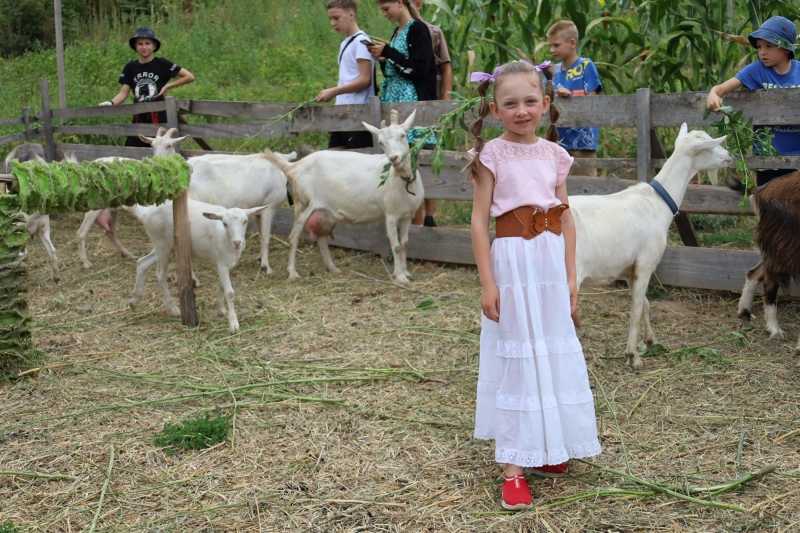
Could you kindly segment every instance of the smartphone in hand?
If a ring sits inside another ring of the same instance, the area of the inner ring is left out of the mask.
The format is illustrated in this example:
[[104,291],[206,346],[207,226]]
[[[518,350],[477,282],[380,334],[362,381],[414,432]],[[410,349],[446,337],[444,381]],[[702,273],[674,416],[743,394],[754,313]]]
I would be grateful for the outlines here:
[[361,39],[360,42],[366,46],[370,47],[371,46],[375,46],[375,43],[372,42],[366,39]]

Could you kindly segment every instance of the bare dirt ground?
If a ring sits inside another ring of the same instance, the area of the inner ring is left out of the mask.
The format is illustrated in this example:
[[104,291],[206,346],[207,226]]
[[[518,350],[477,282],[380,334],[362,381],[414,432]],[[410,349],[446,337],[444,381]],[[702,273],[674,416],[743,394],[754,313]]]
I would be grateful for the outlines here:
[[[62,285],[54,286],[39,242],[30,245],[30,299],[37,347],[47,355],[40,371],[0,384],[0,520],[36,532],[112,531],[117,532],[449,531],[604,532],[797,532],[800,528],[800,360],[793,355],[800,305],[791,299],[779,302],[779,318],[787,333],[787,342],[769,341],[758,304],[756,328],[743,335],[736,330],[736,294],[657,288],[652,291],[652,322],[663,351],[645,358],[645,368],[637,373],[623,366],[630,303],[624,286],[584,292],[578,305],[584,324],[579,333],[589,366],[604,453],[587,463],[573,461],[571,476],[555,481],[529,476],[537,508],[527,513],[504,514],[499,507],[500,467],[493,463],[493,443],[472,439],[479,326],[477,270],[425,263],[410,266],[415,278],[407,289],[391,284],[380,257],[333,249],[343,275],[324,273],[317,249],[305,245],[297,261],[302,280],[286,281],[286,245],[275,239],[270,259],[276,273],[268,277],[257,272],[257,240],[251,237],[241,263],[232,276],[241,331],[230,335],[226,320],[215,315],[216,273],[206,265],[197,265],[200,327],[187,329],[167,316],[151,270],[143,306],[134,312],[127,306],[135,275],[135,263],[122,261],[96,228],[89,239],[91,271],[81,270],[73,238],[81,220],[72,214],[53,220],[54,238],[62,265]],[[165,422],[178,422],[205,413],[231,415],[229,439],[213,448],[170,455],[153,443]],[[146,237],[131,218],[122,218],[120,238],[139,256],[150,250]],[[714,495],[732,480],[772,465],[772,474]]]

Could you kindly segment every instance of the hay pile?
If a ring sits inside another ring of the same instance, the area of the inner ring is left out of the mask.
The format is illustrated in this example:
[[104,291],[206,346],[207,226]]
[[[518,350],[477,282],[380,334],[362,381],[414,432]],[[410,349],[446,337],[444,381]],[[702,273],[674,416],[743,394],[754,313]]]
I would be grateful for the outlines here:
[[[31,249],[31,302],[37,347],[50,355],[48,366],[24,379],[0,384],[0,469],[17,475],[0,474],[0,519],[34,531],[65,532],[90,531],[182,532],[375,531],[684,532],[797,531],[800,527],[800,379],[798,360],[784,343],[771,343],[761,327],[742,336],[735,331],[735,294],[665,289],[651,301],[655,334],[667,351],[648,357],[640,374],[623,367],[628,325],[628,292],[620,287],[581,297],[580,308],[584,326],[580,334],[590,368],[603,452],[589,464],[575,462],[572,477],[554,481],[529,477],[538,509],[513,516],[499,510],[500,468],[493,463],[493,444],[471,439],[478,347],[478,283],[476,270],[414,262],[410,268],[417,277],[408,289],[391,284],[379,257],[333,249],[342,276],[325,274],[316,247],[301,246],[297,267],[304,278],[292,283],[285,280],[286,245],[273,242],[273,277],[257,273],[257,240],[251,239],[238,268],[232,274],[242,331],[230,335],[225,320],[215,315],[216,273],[205,265],[194,266],[203,284],[197,293],[201,326],[188,330],[166,314],[152,274],[148,279],[147,298],[137,313],[127,307],[136,265],[119,259],[98,231],[90,235],[92,271],[82,271],[70,239],[80,220],[72,215],[53,220],[54,239],[62,260],[63,286],[52,286],[45,254],[35,243]],[[231,439],[208,449],[170,455],[152,443],[166,422],[177,422],[206,413],[231,415]],[[727,508],[714,508],[654,491],[640,482],[672,485],[673,492],[707,500],[710,489],[773,464],[774,472],[709,499]],[[120,239],[140,256],[150,250],[143,231],[127,218],[120,220]],[[797,301],[779,303],[779,317],[791,339],[797,336]]]

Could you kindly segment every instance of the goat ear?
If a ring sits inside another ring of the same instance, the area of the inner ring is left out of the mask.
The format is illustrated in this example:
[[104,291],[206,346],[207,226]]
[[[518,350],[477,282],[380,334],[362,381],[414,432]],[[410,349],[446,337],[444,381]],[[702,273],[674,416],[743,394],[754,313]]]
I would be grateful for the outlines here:
[[256,214],[270,206],[266,205],[263,205],[265,206],[256,207],[242,210],[248,217],[252,215]]
[[379,136],[380,134],[380,129],[376,128],[373,126],[365,122],[361,122],[368,131],[369,131],[374,135]]
[[690,145],[689,149],[690,155],[694,155],[704,150],[709,150],[714,148],[718,146],[725,140],[727,136],[724,136],[719,138],[701,141],[694,142]]
[[407,119],[403,122],[401,126],[404,130],[404,131],[408,132],[413,124],[416,112],[416,108]]
[[141,141],[146,143],[150,145],[152,145],[152,144],[155,139],[153,138],[147,137],[141,134],[137,136]]
[[172,144],[175,145],[181,144],[183,142],[187,140],[190,136],[188,135],[180,137],[179,137],[172,139]]
[[214,213],[204,212],[203,215],[205,217],[212,220],[222,220],[224,216]]
[[681,139],[682,137],[686,136],[688,132],[688,128],[686,123],[684,122],[681,126],[677,139]]

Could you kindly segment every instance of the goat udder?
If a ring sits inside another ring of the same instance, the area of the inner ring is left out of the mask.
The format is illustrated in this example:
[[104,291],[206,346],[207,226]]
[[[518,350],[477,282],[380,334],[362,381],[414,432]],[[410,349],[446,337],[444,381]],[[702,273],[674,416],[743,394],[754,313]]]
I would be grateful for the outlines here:
[[304,230],[314,239],[318,236],[330,236],[333,240],[333,228],[325,219],[323,212],[315,210],[305,223]]

